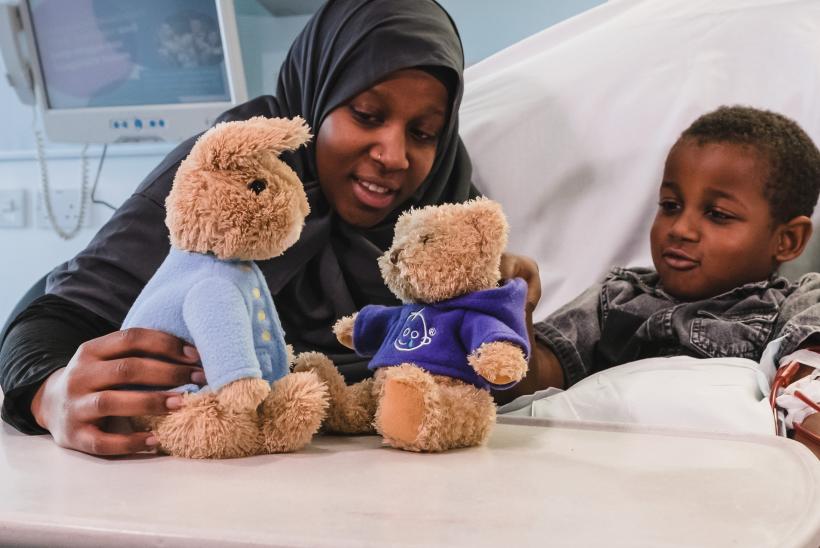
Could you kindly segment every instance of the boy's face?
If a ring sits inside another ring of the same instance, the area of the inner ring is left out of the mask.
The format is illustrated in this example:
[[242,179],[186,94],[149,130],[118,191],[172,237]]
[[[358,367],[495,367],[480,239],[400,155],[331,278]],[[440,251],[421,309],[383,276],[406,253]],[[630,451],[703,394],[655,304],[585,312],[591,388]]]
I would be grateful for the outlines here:
[[706,143],[700,146],[695,140],[683,139],[672,148],[666,162],[660,192],[659,207],[651,231],[651,248],[653,261],[665,292],[682,300],[696,300],[711,297],[746,283],[767,280],[777,265],[775,258],[777,239],[768,202],[763,193],[765,178],[769,168],[768,162],[754,148],[728,143]]

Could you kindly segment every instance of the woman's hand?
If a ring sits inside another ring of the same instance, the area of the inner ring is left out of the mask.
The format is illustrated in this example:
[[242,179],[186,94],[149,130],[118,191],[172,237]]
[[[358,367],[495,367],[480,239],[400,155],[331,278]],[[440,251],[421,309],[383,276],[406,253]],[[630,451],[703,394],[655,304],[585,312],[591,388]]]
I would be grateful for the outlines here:
[[80,346],[67,366],[52,373],[39,388],[32,401],[32,412],[39,425],[48,430],[58,445],[96,455],[118,455],[135,453],[152,449],[157,442],[150,432],[118,433],[106,432],[105,426],[109,418],[164,414],[181,406],[181,398],[178,394],[156,391],[117,390],[128,385],[146,386],[161,390],[191,383],[203,384],[205,380],[204,372],[198,365],[199,357],[195,349],[177,338],[155,330],[134,328],[116,332],[88,341]]

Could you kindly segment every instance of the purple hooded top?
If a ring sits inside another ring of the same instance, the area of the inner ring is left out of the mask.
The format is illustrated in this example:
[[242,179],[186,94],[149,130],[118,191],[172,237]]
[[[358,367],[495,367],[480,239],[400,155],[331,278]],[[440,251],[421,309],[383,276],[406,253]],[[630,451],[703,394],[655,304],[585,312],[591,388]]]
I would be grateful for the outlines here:
[[368,368],[372,370],[382,367],[412,363],[431,373],[457,378],[481,388],[506,389],[516,384],[495,385],[478,375],[468,363],[467,356],[485,343],[500,341],[511,343],[521,348],[528,360],[530,348],[525,321],[525,302],[527,287],[523,279],[509,280],[500,287],[466,294],[455,298],[431,304],[415,303],[394,307],[367,305],[357,314],[353,334],[353,340],[356,352],[362,356],[373,355]]

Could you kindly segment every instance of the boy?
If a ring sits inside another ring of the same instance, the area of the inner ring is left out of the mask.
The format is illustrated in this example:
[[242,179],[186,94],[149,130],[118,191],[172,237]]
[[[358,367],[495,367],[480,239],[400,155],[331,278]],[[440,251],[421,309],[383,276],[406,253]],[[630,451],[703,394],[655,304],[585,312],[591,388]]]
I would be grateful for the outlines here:
[[[820,273],[807,274],[796,284],[776,275],[779,265],[800,255],[812,233],[811,216],[820,191],[820,152],[797,123],[772,112],[738,106],[721,108],[700,117],[684,131],[669,153],[660,187],[659,207],[650,234],[654,270],[644,268],[614,269],[603,282],[594,286],[534,327],[536,343],[530,373],[516,392],[525,393],[550,386],[566,387],[597,371],[643,358],[678,355],[700,357],[741,357],[759,361],[768,341],[785,335],[777,360],[795,350],[820,342]],[[804,427],[820,433],[820,413],[807,418]]]

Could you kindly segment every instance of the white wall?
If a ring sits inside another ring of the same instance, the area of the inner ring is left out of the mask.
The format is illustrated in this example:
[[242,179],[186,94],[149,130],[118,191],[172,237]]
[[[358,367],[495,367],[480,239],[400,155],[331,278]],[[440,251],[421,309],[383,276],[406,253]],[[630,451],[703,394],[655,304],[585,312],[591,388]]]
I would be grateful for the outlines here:
[[[0,256],[4,257],[0,288],[0,326],[21,295],[32,283],[59,263],[69,258],[84,247],[102,223],[109,218],[112,211],[101,205],[94,205],[90,210],[92,226],[81,230],[76,237],[68,241],[63,240],[52,230],[37,228],[34,217],[36,194],[39,186],[40,176],[33,149],[21,149],[16,151],[0,151],[0,189],[24,189],[26,193],[26,227],[21,229],[0,228]],[[168,146],[146,148],[122,145],[118,147],[110,147],[101,175],[96,197],[118,206],[127,197],[140,181],[162,157]],[[52,188],[80,188],[80,163],[77,148],[51,149],[48,166]],[[97,167],[99,148],[89,149],[89,177],[92,181]],[[0,103],[0,118],[8,109],[8,103]],[[27,126],[18,130],[23,133],[30,132]]]
[[[0,229],[0,255],[4,266],[0,270],[0,326],[28,286],[57,264],[68,259],[85,246],[96,231],[110,216],[111,211],[100,204],[92,207],[92,226],[83,230],[71,241],[63,241],[53,231],[37,228],[34,221],[34,204],[40,179],[31,127],[32,113],[30,107],[21,104],[4,78],[0,79],[0,189],[24,189],[27,194],[27,225],[18,229]],[[601,3],[604,0],[441,0],[461,30],[467,62],[471,64],[549,25]],[[250,95],[274,92],[277,71],[291,41],[307,19],[307,15],[273,18],[252,0],[237,0],[237,16]],[[117,145],[110,147],[100,178],[97,197],[116,205],[122,202],[171,147],[167,145]],[[46,143],[51,186],[57,188],[80,188],[79,147]],[[101,147],[90,148],[89,176],[93,181]],[[5,73],[0,59],[0,75]]]

